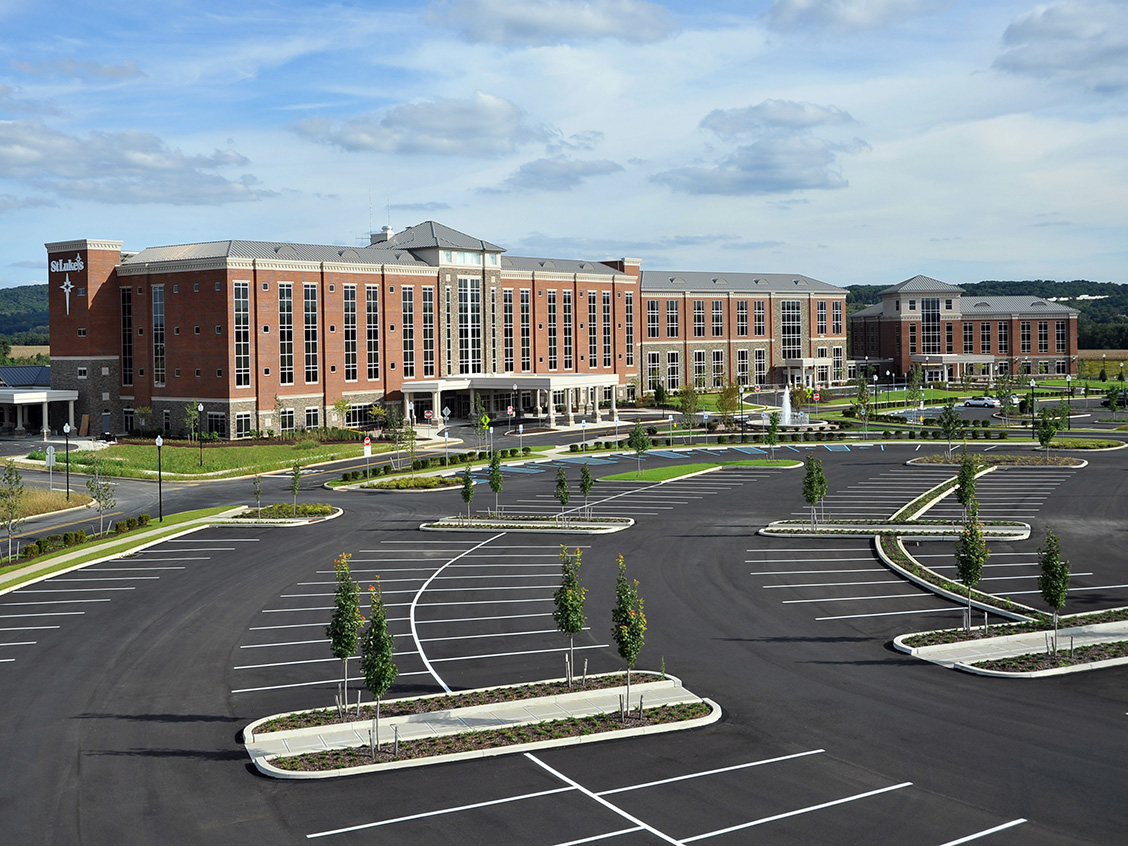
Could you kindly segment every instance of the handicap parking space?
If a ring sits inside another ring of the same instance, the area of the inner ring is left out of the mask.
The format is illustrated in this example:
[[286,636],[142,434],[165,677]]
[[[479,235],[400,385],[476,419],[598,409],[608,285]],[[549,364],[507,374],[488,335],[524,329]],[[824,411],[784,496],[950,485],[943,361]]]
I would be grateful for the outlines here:
[[91,565],[23,586],[0,596],[0,666],[35,659],[35,647],[47,638],[66,633],[67,624],[112,608],[114,602],[141,597],[151,590],[165,588],[181,573],[258,542],[258,537],[249,537],[245,530],[210,528],[111,560]]
[[1020,833],[1028,820],[978,808],[958,806],[906,780],[892,780],[844,760],[828,749],[756,749],[757,755],[739,757],[721,736],[705,741],[706,751],[688,735],[669,737],[664,747],[634,748],[630,756],[617,755],[612,744],[576,749],[535,752],[461,766],[458,795],[442,802],[443,791],[406,788],[387,807],[355,806],[325,816],[325,827],[307,831],[307,839],[344,843],[381,839],[406,845],[441,842],[519,842],[539,846],[560,846],[607,841],[619,844],[764,843],[793,844],[858,842],[862,831],[868,844],[920,843],[947,846],[975,841],[1002,846],[1018,842],[1010,832]]

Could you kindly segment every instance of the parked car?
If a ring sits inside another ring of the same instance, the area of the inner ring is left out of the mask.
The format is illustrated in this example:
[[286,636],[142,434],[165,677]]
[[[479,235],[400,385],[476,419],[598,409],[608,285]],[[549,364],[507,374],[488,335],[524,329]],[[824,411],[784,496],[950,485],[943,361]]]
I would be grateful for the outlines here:
[[[1120,409],[1128,408],[1128,390],[1120,390],[1117,404]],[[1106,408],[1110,406],[1109,397],[1107,396],[1101,400],[1101,405]]]
[[963,403],[964,407],[979,407],[996,408],[1001,406],[1000,402],[997,398],[982,396],[978,396],[968,399]]

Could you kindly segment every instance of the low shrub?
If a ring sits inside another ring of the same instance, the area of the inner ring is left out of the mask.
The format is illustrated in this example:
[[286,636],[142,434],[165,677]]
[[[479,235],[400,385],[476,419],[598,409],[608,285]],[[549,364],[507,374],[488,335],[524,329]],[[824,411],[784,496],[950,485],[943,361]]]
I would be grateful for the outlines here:
[[141,527],[146,527],[150,525],[151,521],[151,515],[146,513],[142,513],[138,518],[138,525]]
[[40,554],[40,548],[37,542],[31,542],[24,546],[21,552],[22,557],[27,558],[34,558]]
[[526,456],[530,454],[532,450],[531,447],[522,447],[521,450],[522,455]]

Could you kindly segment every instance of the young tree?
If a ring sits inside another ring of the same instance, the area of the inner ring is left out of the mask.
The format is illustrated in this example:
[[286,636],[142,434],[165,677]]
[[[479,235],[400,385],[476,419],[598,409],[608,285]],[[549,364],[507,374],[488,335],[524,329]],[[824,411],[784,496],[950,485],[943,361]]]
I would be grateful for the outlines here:
[[619,654],[627,665],[627,677],[626,702],[628,712],[630,707],[630,673],[644,644],[644,637],[647,627],[643,606],[643,601],[638,592],[638,579],[628,582],[626,574],[626,567],[622,553],[617,558],[616,604],[612,611],[612,634],[616,642]]
[[775,449],[779,441],[779,431],[781,416],[779,412],[771,412],[769,415],[769,424],[765,432],[764,441],[770,450],[771,458],[775,460]]
[[909,373],[905,396],[906,398],[906,403],[909,408],[917,408],[921,405],[923,398],[923,373],[919,364],[913,366]]
[[366,686],[375,698],[376,706],[375,731],[373,741],[373,754],[379,747],[379,724],[381,699],[387,692],[398,675],[398,669],[394,660],[394,638],[388,630],[386,609],[383,602],[378,575],[374,585],[369,585],[370,611],[369,618],[360,639],[360,667]]
[[261,506],[262,486],[260,474],[256,474],[253,478],[252,490],[256,501],[258,516],[261,517]]
[[331,404],[337,416],[338,425],[343,428],[346,426],[347,416],[352,404],[343,395]]
[[968,454],[965,449],[961,458],[959,470],[957,475],[956,498],[964,509],[964,515],[966,520],[968,507],[974,499],[977,486],[976,476],[979,470],[979,462],[975,454]]
[[471,475],[470,465],[468,463],[464,471],[461,490],[461,497],[467,508],[467,521],[469,522],[471,518],[471,514],[470,507],[474,497],[475,491],[475,483]]
[[555,490],[554,495],[561,505],[561,517],[563,520],[564,514],[564,510],[570,500],[570,492],[567,477],[564,467],[560,465],[557,469]]
[[681,414],[683,423],[688,433],[694,427],[697,413],[700,407],[700,394],[695,386],[691,384],[683,384],[677,392],[677,406]]
[[654,400],[656,405],[660,408],[664,406],[668,399],[668,394],[667,390],[663,384],[659,382],[654,387]]
[[407,458],[407,464],[411,469],[411,478],[414,479],[417,433],[413,426],[406,423],[397,429],[396,436],[396,443],[397,455],[401,448],[405,451]]
[[371,426],[382,429],[385,428],[388,418],[388,411],[384,407],[377,403],[373,403],[369,408],[367,413]]
[[286,410],[282,398],[276,394],[274,396],[274,408],[278,429],[277,429],[279,438],[283,438],[283,414]]
[[958,578],[966,586],[968,597],[967,623],[970,630],[971,610],[971,594],[981,577],[983,568],[990,554],[983,532],[983,527],[978,518],[978,502],[973,499],[968,504],[964,527],[956,544],[955,558]]
[[1039,411],[1035,423],[1035,434],[1041,447],[1048,452],[1051,442],[1058,432],[1060,427],[1060,417],[1055,409],[1043,407]]
[[192,399],[185,407],[185,423],[188,429],[188,437],[190,442],[199,435],[198,429],[199,417],[198,407],[199,403],[197,399]]
[[471,422],[472,430],[477,440],[478,450],[481,451],[489,433],[489,420],[484,402],[480,394],[475,394],[471,412]]
[[90,474],[86,482],[86,486],[93,501],[87,506],[94,508],[99,516],[99,535],[103,533],[103,522],[105,513],[116,506],[116,499],[114,495],[115,485],[111,478],[106,474],[103,460],[95,454],[90,464]]
[[581,467],[580,490],[584,498],[584,506],[585,512],[589,518],[591,516],[588,504],[588,499],[591,491],[594,485],[594,480],[589,467],[588,463],[585,462]]
[[569,670],[568,681],[570,690],[574,673],[574,636],[582,631],[585,625],[584,606],[587,589],[581,585],[579,572],[581,563],[582,551],[578,546],[573,553],[569,553],[566,546],[562,545],[560,556],[562,572],[561,586],[554,592],[553,597],[556,608],[553,617],[560,632],[569,637]]
[[636,458],[637,476],[641,478],[641,460],[652,445],[652,441],[649,435],[637,420],[627,441],[627,446],[634,451]]
[[342,707],[348,700],[347,678],[347,662],[357,649],[359,633],[363,620],[359,608],[359,585],[352,579],[349,564],[351,553],[343,553],[335,560],[334,567],[336,586],[335,590],[334,611],[325,632],[330,644],[333,656],[342,661],[343,670]]
[[152,407],[148,406],[137,406],[135,409],[135,413],[137,421],[137,429],[143,432],[145,429],[145,425],[152,413]]
[[1057,647],[1058,618],[1060,610],[1065,606],[1070,583],[1070,565],[1068,560],[1061,560],[1059,538],[1047,527],[1044,541],[1038,550],[1038,555],[1041,573],[1038,579],[1038,585],[1043,599],[1053,611],[1054,637],[1054,651],[1056,657]]
[[811,506],[812,529],[816,528],[816,508],[827,492],[827,482],[820,459],[813,456],[808,455],[806,462],[806,468],[803,483],[804,500]]
[[868,378],[864,373],[859,373],[854,380],[855,390],[855,401],[854,405],[855,413],[859,418],[864,410],[866,416],[870,416],[872,403]]
[[301,472],[301,466],[299,461],[292,466],[290,482],[290,488],[293,498],[293,507],[292,516],[297,518],[297,512],[296,499],[300,488]]
[[739,411],[741,404],[741,388],[730,379],[719,393],[717,401],[718,412],[723,426],[730,429],[733,425],[735,416]]
[[1117,411],[1120,404],[1120,389],[1114,386],[1106,391],[1106,396],[1109,406],[1110,412],[1114,413]]
[[942,409],[939,419],[939,426],[947,441],[947,454],[950,459],[952,450],[952,440],[959,436],[962,426],[962,420],[960,415],[956,408],[953,400],[949,400]]
[[498,511],[498,501],[499,495],[503,488],[503,478],[501,470],[500,456],[499,452],[495,450],[491,455],[488,470],[488,482],[490,489],[495,493],[495,515]]
[[6,459],[4,463],[4,470],[3,475],[0,479],[0,516],[8,536],[8,559],[12,560],[12,542],[14,535],[19,532],[23,521],[21,510],[22,499],[25,488],[21,475],[15,464],[13,459]]

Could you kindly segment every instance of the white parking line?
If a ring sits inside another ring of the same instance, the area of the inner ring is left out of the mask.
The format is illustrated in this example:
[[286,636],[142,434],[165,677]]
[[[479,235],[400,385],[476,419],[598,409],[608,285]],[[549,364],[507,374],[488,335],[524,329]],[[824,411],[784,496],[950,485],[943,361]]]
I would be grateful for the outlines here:
[[159,563],[169,561],[204,561],[211,560],[210,556],[187,556],[183,557],[172,557],[145,559],[141,558],[129,558],[129,562],[144,563]]
[[47,605],[70,604],[80,604],[100,602],[109,602],[113,600],[106,598],[91,598],[89,599],[63,600],[50,600],[22,602],[0,603],[0,605],[7,606],[24,606]]
[[[791,563],[816,562],[843,561],[873,561],[875,556],[871,555],[856,557],[830,557],[808,558],[754,559],[746,559],[744,563],[749,564],[768,564]],[[851,551],[862,551],[860,550],[848,550]]]
[[884,568],[866,568],[862,569],[854,569],[804,570],[772,571],[753,571],[749,574],[755,576],[776,575],[800,575],[823,574],[860,573],[883,572],[889,572]]
[[29,626],[25,627],[12,627],[0,628],[0,631],[27,631],[50,630],[60,629],[62,626]]
[[552,617],[552,612],[547,613],[525,614],[482,617],[471,617],[430,620],[418,620],[419,624],[455,624],[459,623],[513,619],[522,619],[546,617]]
[[128,587],[111,587],[89,588],[47,589],[23,589],[19,591],[22,594],[53,594],[57,593],[70,594],[77,592],[96,592],[119,591],[126,591],[135,590],[137,587],[130,586]]
[[890,580],[859,581],[847,582],[813,583],[787,584],[763,585],[763,589],[796,588],[831,587],[846,586],[888,584],[898,584],[903,582],[899,579],[894,579]]
[[822,602],[860,601],[890,599],[913,598],[934,598],[931,593],[922,592],[913,594],[902,594],[844,597],[830,597],[810,599],[783,600],[781,604],[804,604]]
[[959,611],[956,606],[941,608],[923,609],[912,611],[876,612],[878,613],[844,615],[838,616],[816,617],[815,621],[823,621],[853,619],[858,619],[872,617],[896,616],[929,613],[933,613],[951,611]]
[[902,783],[807,807],[763,818],[749,822],[682,839],[684,843],[689,843],[749,828],[771,822],[851,802],[911,786],[911,782]]
[[[563,647],[537,650],[515,651],[499,653],[472,655],[430,659],[430,663],[438,663],[475,660],[528,655],[549,654],[568,652],[571,647],[565,646]],[[610,645],[605,643],[592,645],[574,646],[575,651],[606,648]]]
[[[231,690],[232,694],[267,691],[324,685],[335,687],[342,681],[339,677],[337,678],[305,682]],[[397,678],[430,675],[424,671],[416,672],[399,672]],[[363,676],[348,677],[346,681],[351,682],[364,682]]]
[[572,791],[576,789],[572,787],[564,787],[548,790],[474,803],[394,818],[337,829],[308,834],[306,839],[312,839],[346,833],[409,821],[509,803]]
[[940,846],[956,846],[1014,827],[1027,821],[1023,817],[995,827],[978,832],[968,836],[947,842]]
[[581,846],[581,844],[593,843],[602,840],[609,839],[636,832],[646,830],[641,826],[634,826],[632,827],[613,831],[605,833],[552,845],[555,846]]
[[35,617],[60,616],[70,616],[83,615],[87,612],[79,611],[73,612],[54,612],[0,615],[0,619],[11,619]]
[[93,582],[116,581],[151,580],[158,580],[162,577],[156,576],[137,576],[135,577],[107,577],[103,578],[99,577],[65,578],[58,578],[52,579],[53,583],[70,582]]
[[[230,542],[259,542],[260,538],[229,538],[225,537],[220,540],[225,543]],[[201,539],[197,537],[193,539],[173,539],[166,542],[168,543],[199,543]]]
[[[559,633],[559,629],[545,629],[543,630],[534,630],[510,632],[501,632],[481,634],[451,636],[432,638],[426,638],[421,641],[426,643],[435,642],[487,638],[523,636],[549,634],[554,635]],[[590,631],[590,627],[584,627],[581,631]]]
[[113,572],[152,571],[160,571],[183,570],[188,569],[183,566],[169,566],[167,567],[127,567],[115,568],[97,567],[95,572]]
[[735,765],[648,782],[601,791],[597,794],[602,796],[642,789],[707,776],[796,759],[825,752],[824,748],[809,751]]

